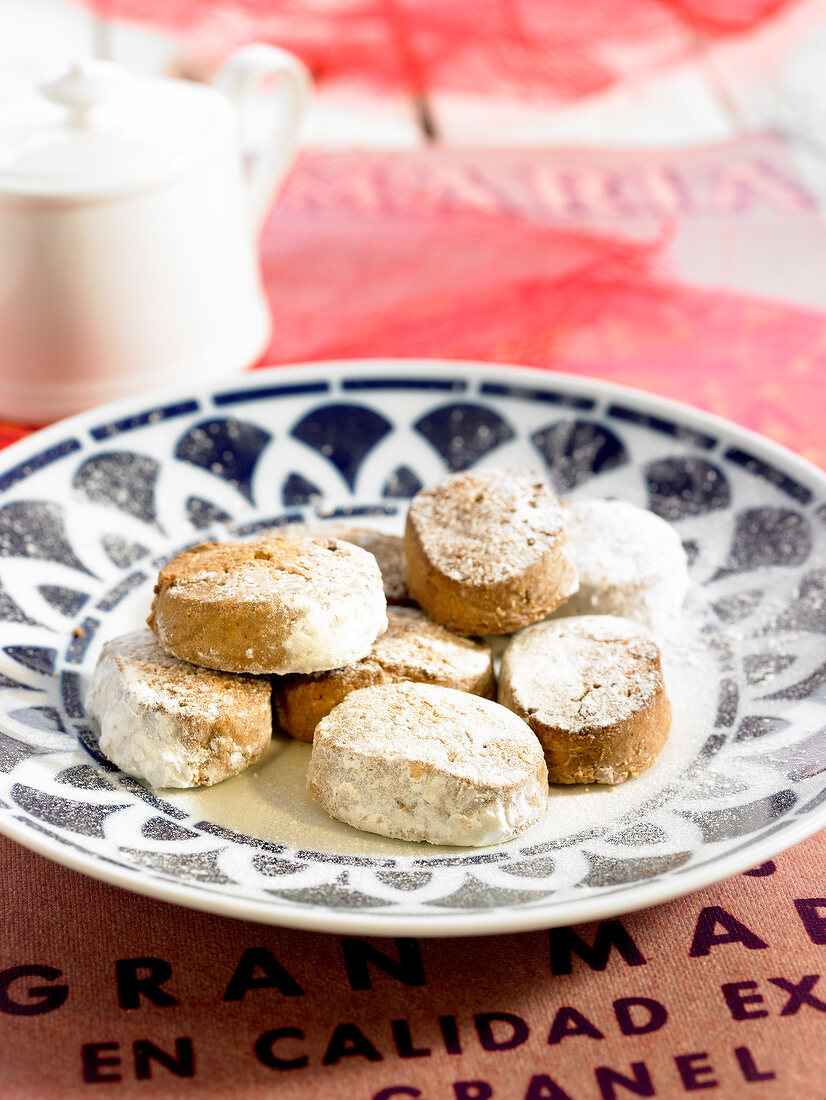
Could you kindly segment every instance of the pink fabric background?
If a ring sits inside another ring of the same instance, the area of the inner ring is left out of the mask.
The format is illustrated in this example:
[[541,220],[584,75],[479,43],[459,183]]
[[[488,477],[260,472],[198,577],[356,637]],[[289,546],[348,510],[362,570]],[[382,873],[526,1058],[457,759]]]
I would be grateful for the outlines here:
[[425,0],[164,0],[79,0],[104,18],[142,24],[171,33],[193,57],[221,58],[232,49],[252,41],[268,41],[297,53],[308,64],[316,83],[347,80],[425,97],[440,90],[513,95],[552,103],[575,101],[608,90],[619,82],[676,65],[719,43],[752,35],[795,6],[795,0],[553,0],[451,0],[448,4]]

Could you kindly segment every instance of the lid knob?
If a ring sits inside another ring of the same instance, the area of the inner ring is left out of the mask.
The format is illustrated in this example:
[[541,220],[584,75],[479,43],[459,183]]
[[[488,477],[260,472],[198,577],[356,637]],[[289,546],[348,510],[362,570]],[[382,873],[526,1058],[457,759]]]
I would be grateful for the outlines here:
[[83,126],[88,123],[90,112],[99,104],[112,98],[131,84],[134,78],[127,68],[113,62],[101,60],[88,60],[74,64],[57,78],[40,84],[39,91],[43,97],[68,109],[70,113],[68,121],[71,125]]

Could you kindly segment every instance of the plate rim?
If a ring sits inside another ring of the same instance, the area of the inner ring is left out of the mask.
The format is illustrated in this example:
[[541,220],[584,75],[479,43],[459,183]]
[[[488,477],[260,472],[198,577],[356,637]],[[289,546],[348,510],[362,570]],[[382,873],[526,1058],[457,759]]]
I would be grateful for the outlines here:
[[[293,902],[274,908],[263,902],[211,893],[169,880],[156,879],[141,869],[107,867],[97,856],[72,852],[16,823],[9,812],[0,812],[0,834],[64,867],[137,894],[219,916],[317,932],[379,936],[458,937],[521,932],[603,919],[643,910],[693,893],[760,864],[826,828],[826,802],[808,814],[746,845],[678,875],[668,872],[654,880],[642,880],[620,894],[582,896],[552,906],[466,914],[444,914],[422,923],[422,917],[391,917],[387,914],[325,910],[317,912]],[[334,376],[358,373],[369,376],[399,369],[441,376],[449,369],[500,377],[505,372],[534,380],[541,388],[583,392],[602,398],[618,396],[632,402],[640,412],[671,413],[685,425],[705,429],[715,428],[731,442],[740,442],[816,485],[826,496],[826,473],[811,461],[751,429],[689,404],[613,381],[546,368],[471,360],[406,357],[376,357],[322,360],[267,366],[207,380],[200,386],[177,384],[131,395],[59,420],[4,448],[0,455],[0,472],[25,463],[26,457],[41,452],[52,438],[81,432],[97,421],[111,421],[189,396],[211,396],[223,390],[243,391],[264,388],[268,380],[314,371]],[[519,394],[503,397],[519,400]]]
[[[110,421],[137,407],[145,410],[147,401],[154,406],[176,401],[185,396],[218,392],[225,389],[235,391],[260,388],[255,382],[287,373],[302,373],[313,369],[343,373],[355,367],[370,374],[399,365],[426,369],[436,375],[449,368],[496,374],[502,371],[514,372],[538,379],[559,381],[561,390],[581,387],[603,397],[617,392],[639,403],[678,414],[702,427],[715,427],[755,446],[785,462],[790,462],[804,475],[820,481],[826,495],[826,470],[782,444],[736,422],[683,401],[610,380],[535,366],[476,360],[404,357],[389,357],[315,360],[263,366],[206,380],[201,386],[180,384],[138,392],[55,421],[0,449],[0,467],[7,454],[25,455],[30,450],[39,450],[34,441],[49,439],[74,425],[80,426],[103,417]],[[518,395],[504,395],[518,401]]]
[[[527,932],[593,922],[644,910],[686,896],[754,868],[822,830],[826,822],[811,824],[819,815],[815,812],[785,828],[782,843],[774,844],[777,833],[770,833],[747,848],[714,860],[678,877],[669,871],[662,879],[636,884],[621,902],[614,893],[602,898],[596,895],[556,905],[552,913],[542,908],[498,912],[440,916],[425,924],[418,917],[390,918],[386,916],[333,910],[318,913],[296,904],[274,909],[259,901],[238,901],[146,876],[136,871],[110,870],[91,857],[60,851],[60,859],[47,841],[33,834],[23,840],[0,814],[0,833],[55,863],[100,881],[153,899],[210,914],[274,926],[341,935],[356,934],[377,937],[458,938]],[[826,802],[821,813],[826,818]],[[644,895],[641,900],[636,897],[638,891]]]

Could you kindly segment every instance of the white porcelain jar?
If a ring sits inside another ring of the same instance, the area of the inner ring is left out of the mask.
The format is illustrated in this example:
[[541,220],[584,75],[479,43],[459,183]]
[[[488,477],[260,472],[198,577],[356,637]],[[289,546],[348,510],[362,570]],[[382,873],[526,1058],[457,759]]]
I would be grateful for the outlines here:
[[[230,58],[211,87],[177,80],[136,78],[114,63],[94,61],[79,64],[26,100],[0,104],[0,419],[45,422],[123,395],[190,379],[199,381],[254,363],[268,344],[271,323],[261,284],[256,245],[258,225],[292,160],[309,85],[305,68],[292,54],[266,46],[250,46]],[[239,114],[247,97],[270,75],[278,79],[273,91],[276,120],[268,152],[243,169]]]

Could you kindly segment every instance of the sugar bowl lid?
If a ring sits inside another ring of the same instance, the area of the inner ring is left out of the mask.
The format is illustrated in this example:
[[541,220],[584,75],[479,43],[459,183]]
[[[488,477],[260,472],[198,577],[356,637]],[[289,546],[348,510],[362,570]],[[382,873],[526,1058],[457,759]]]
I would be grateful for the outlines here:
[[76,63],[56,78],[40,84],[37,95],[0,104],[0,195],[58,198],[97,197],[145,188],[180,175],[217,152],[236,147],[236,113],[228,98],[211,87],[180,80],[138,77],[114,62],[91,60]]

